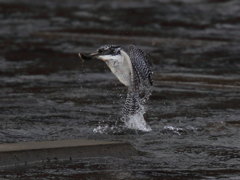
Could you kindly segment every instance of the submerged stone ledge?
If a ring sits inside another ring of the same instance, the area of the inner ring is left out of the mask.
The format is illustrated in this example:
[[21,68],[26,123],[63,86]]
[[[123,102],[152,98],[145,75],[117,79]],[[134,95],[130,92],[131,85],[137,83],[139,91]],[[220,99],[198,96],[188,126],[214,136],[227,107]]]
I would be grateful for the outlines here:
[[59,160],[74,160],[89,157],[101,157],[112,156],[122,158],[132,156],[137,154],[137,150],[127,143],[123,142],[104,141],[83,139],[75,139],[73,140],[61,140],[53,141],[31,142],[10,143],[4,144],[0,144],[0,168],[4,168],[16,166],[25,166],[29,164],[37,163],[42,162],[54,160],[54,161]]

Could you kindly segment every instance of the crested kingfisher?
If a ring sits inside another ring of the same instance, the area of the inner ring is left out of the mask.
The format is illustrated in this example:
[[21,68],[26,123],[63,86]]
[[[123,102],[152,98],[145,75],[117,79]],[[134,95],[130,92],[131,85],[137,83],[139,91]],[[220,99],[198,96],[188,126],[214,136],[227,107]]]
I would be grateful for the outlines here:
[[92,59],[101,60],[105,62],[110,69],[113,74],[118,78],[118,80],[128,88],[128,92],[127,96],[123,110],[123,115],[125,116],[132,115],[138,112],[141,108],[144,103],[148,100],[151,93],[152,79],[152,73],[151,66],[145,53],[134,45],[130,45],[126,47],[115,45],[104,45],[98,48],[96,52],[90,53],[79,53],[80,58],[84,60],[88,60]]

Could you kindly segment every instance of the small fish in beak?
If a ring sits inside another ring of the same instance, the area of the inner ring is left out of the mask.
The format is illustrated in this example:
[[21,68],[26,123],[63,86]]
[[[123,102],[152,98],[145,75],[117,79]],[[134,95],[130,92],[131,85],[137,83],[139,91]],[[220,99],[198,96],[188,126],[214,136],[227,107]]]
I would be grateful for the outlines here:
[[86,61],[94,59],[96,59],[96,55],[97,57],[98,53],[80,53],[78,54],[80,58],[80,60],[81,58],[83,62]]

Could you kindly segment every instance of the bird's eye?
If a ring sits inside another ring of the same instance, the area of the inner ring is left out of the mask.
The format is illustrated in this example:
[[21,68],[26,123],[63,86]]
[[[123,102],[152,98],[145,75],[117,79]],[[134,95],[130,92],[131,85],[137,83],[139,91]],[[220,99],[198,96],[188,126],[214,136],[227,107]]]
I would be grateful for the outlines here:
[[103,51],[103,49],[98,49],[98,53],[102,53]]

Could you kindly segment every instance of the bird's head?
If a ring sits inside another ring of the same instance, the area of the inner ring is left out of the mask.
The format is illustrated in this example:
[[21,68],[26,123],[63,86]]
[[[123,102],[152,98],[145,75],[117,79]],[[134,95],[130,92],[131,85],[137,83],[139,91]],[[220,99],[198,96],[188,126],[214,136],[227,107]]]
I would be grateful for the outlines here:
[[97,51],[93,53],[79,53],[80,58],[84,60],[98,59],[103,61],[106,62],[113,60],[120,60],[121,58],[121,52],[122,48],[120,46],[114,45],[104,45],[97,49]]
[[94,59],[101,60],[105,62],[112,72],[124,85],[129,86],[132,84],[133,68],[129,57],[123,49],[122,47],[115,45],[103,45],[105,46],[101,46],[96,52],[92,53],[79,53],[80,58],[83,60],[89,60]]

